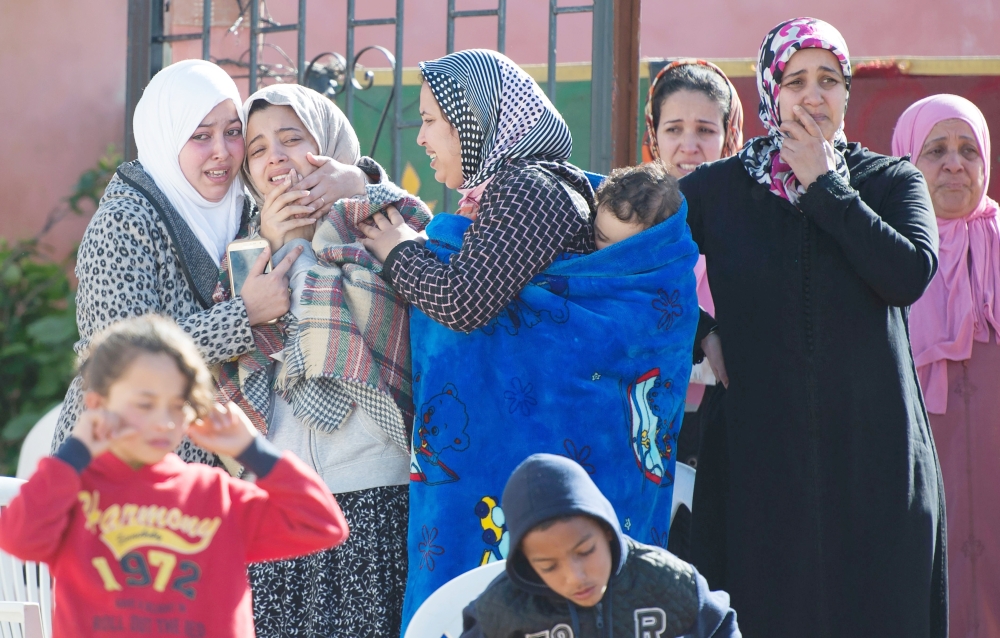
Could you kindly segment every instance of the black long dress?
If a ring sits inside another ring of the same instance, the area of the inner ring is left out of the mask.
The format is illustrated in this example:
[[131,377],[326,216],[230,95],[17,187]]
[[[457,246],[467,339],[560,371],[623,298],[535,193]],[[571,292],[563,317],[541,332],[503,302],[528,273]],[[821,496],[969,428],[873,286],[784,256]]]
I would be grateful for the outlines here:
[[932,205],[921,173],[907,161],[880,156],[852,143],[847,154],[851,185],[831,172],[820,177],[795,207],[753,180],[736,157],[709,164],[681,180],[693,235],[706,259],[730,382],[726,396],[724,448],[707,444],[699,461],[699,484],[716,487],[695,492],[693,532],[721,524],[726,533],[714,535],[724,543],[694,542],[694,563],[730,593],[745,637],[775,636],[936,638],[947,636],[944,497],[940,471],[908,340],[907,307],[920,297],[936,271],[937,231]]

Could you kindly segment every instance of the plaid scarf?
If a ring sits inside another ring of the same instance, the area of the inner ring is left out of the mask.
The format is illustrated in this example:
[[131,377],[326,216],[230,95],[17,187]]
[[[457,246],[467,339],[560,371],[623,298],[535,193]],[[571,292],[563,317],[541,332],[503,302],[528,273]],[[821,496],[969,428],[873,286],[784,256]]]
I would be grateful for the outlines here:
[[409,449],[409,427],[413,419],[409,335],[408,304],[380,277],[381,265],[359,244],[357,225],[393,203],[407,224],[419,232],[430,220],[431,214],[424,204],[390,182],[367,187],[368,198],[341,199],[317,229],[312,243],[319,263],[307,273],[299,315],[289,323],[289,336],[284,355],[285,363],[276,380],[276,387],[289,401],[297,418],[308,426],[326,433],[338,428],[357,404],[403,449]]
[[223,366],[224,372],[219,384],[233,400],[242,399],[257,415],[250,418],[259,429],[269,409],[270,393],[268,378],[270,356],[283,348],[284,363],[273,385],[291,405],[295,416],[310,428],[329,433],[341,425],[355,407],[359,407],[404,449],[409,447],[409,427],[413,418],[409,340],[408,304],[380,277],[381,265],[359,244],[357,225],[393,203],[409,226],[421,231],[432,217],[425,204],[391,183],[368,186],[367,197],[339,200],[317,229],[312,242],[318,263],[307,273],[298,316],[286,315],[283,324],[253,329],[257,350]]

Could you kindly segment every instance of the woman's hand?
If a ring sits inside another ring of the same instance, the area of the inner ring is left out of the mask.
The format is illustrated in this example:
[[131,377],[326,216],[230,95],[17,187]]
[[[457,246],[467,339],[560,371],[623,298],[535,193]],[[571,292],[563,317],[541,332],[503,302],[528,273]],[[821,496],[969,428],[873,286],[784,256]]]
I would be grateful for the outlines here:
[[366,195],[367,176],[356,166],[339,162],[329,157],[314,155],[308,152],[307,160],[317,168],[300,182],[299,190],[309,190],[309,195],[302,200],[301,204],[315,206],[316,212],[313,217],[318,218],[328,214],[336,200]]
[[[313,224],[304,224],[300,226],[292,228],[285,233],[284,238],[284,244],[294,239],[301,238],[311,243],[317,227],[321,220],[325,218],[325,214],[320,211],[317,211],[307,215],[295,215],[296,221],[312,220]],[[289,180],[291,183],[291,188],[301,191],[301,187],[296,187],[303,179],[296,170],[291,170]],[[309,191],[304,191],[308,197]]]
[[821,175],[836,168],[836,152],[831,143],[824,138],[820,128],[809,114],[801,106],[797,105],[792,108],[801,123],[793,121],[783,123],[779,129],[785,134],[780,153],[780,158],[790,166],[796,178],[803,187],[807,188]]
[[72,436],[82,442],[90,452],[91,458],[95,458],[109,449],[112,443],[138,438],[138,433],[132,428],[127,426],[117,414],[104,410],[84,410],[73,429]]
[[316,223],[315,206],[303,204],[303,199],[310,197],[310,192],[299,185],[292,190],[298,180],[294,168],[286,180],[266,195],[261,210],[261,225],[259,234],[269,242],[272,252],[276,252],[290,239],[301,236],[307,228],[310,240]]
[[722,383],[724,387],[728,388],[729,380],[724,362],[721,339],[717,332],[712,332],[702,339],[701,343],[701,347],[717,380]]
[[418,241],[422,244],[426,235],[422,235],[413,229],[406,225],[398,210],[392,206],[388,206],[385,213],[377,213],[370,218],[369,223],[360,225],[359,230],[367,236],[360,239],[363,246],[380,261],[384,262],[394,247],[405,241]]
[[265,248],[252,266],[240,295],[246,307],[249,321],[251,326],[263,324],[283,316],[290,308],[289,278],[287,273],[304,248],[300,246],[296,246],[289,253],[270,273],[263,274],[271,253],[269,249]]
[[209,414],[205,417],[194,421],[188,431],[188,436],[194,443],[211,452],[232,457],[237,457],[245,451],[258,434],[243,411],[234,403],[230,402],[226,405],[215,404]]

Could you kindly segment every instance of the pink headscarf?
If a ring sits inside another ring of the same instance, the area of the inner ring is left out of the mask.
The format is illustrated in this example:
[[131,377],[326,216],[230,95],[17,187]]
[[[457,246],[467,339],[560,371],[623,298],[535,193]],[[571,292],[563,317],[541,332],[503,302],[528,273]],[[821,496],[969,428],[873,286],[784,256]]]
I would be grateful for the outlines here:
[[951,220],[937,219],[940,238],[939,268],[923,297],[913,305],[910,317],[910,332],[914,356],[929,413],[946,413],[948,394],[947,362],[970,359],[973,341],[989,342],[989,327],[993,328],[1000,344],[1000,231],[997,221],[998,203],[985,195],[989,184],[991,150],[988,126],[982,113],[972,102],[956,95],[935,95],[914,103],[901,116],[896,125],[892,142],[893,155],[911,154],[914,164],[932,128],[943,120],[956,119],[966,122],[972,130],[985,164],[985,182],[983,195],[975,209],[967,217]]

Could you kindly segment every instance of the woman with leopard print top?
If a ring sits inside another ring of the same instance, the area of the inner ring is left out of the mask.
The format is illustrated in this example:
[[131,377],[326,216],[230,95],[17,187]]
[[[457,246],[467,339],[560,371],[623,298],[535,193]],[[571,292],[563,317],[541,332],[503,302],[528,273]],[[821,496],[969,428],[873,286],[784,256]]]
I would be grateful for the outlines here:
[[[251,327],[284,315],[290,307],[286,272],[298,253],[291,254],[269,274],[262,274],[264,262],[260,261],[242,289],[242,297],[213,305],[212,294],[218,280],[219,265],[227,244],[252,222],[252,199],[246,196],[239,172],[245,154],[241,100],[236,85],[220,67],[201,60],[188,60],[166,67],[149,83],[135,111],[134,126],[139,160],[122,164],[106,189],[98,209],[85,232],[78,253],[77,323],[81,338],[74,350],[84,358],[92,336],[114,322],[153,312],[174,318],[193,338],[207,363],[211,365],[242,355],[255,347]],[[68,437],[82,409],[81,379],[76,377],[68,390],[52,444],[54,451]],[[214,456],[185,440],[177,452],[187,462],[216,463]],[[325,203],[321,197],[311,205],[321,209]],[[328,193],[325,198],[331,205],[336,197]]]

